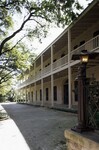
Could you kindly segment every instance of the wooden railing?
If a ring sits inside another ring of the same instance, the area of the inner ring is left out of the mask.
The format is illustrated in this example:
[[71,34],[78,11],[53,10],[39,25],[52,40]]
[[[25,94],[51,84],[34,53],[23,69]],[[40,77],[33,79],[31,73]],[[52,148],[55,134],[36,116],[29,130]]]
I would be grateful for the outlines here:
[[98,50],[99,52],[98,48],[99,50],[99,35],[94,38],[88,41],[87,42],[80,46],[76,49],[71,52],[71,57],[72,59],[72,55],[78,53],[82,52],[80,51],[82,50],[93,51],[97,51]]
[[65,56],[59,59],[53,63],[53,71],[58,69],[64,66],[68,63],[68,55],[65,55]]
[[43,69],[43,75],[49,74],[51,71],[51,65],[48,66]]
[[[78,53],[80,53],[82,49],[83,51],[84,49],[90,51],[99,51],[99,35],[94,38],[88,41],[74,50],[72,50],[70,54],[70,55],[72,59],[72,55]],[[33,76],[28,79],[22,83],[18,86],[19,88],[22,87],[26,86],[34,82],[36,81],[34,80],[38,80],[44,76],[49,74],[50,72],[51,74],[51,65],[48,66],[44,68],[43,69],[42,74],[41,71],[37,73],[36,73],[35,77]],[[63,57],[54,62],[53,63],[52,68],[52,72],[56,70],[58,70],[68,64],[68,54]]]

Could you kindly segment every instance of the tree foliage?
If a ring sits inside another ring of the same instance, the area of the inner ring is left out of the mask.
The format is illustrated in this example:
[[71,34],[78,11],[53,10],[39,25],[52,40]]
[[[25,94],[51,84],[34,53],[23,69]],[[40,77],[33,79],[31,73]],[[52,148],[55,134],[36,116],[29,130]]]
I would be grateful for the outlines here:
[[[47,22],[49,23],[56,22],[59,26],[59,23],[62,23],[64,25],[69,23],[75,18],[78,16],[78,12],[75,10],[79,10],[82,8],[78,2],[77,0],[40,0],[18,0],[20,1],[12,0],[1,0],[0,5],[0,24],[1,28],[0,32],[4,34],[1,35],[4,37],[1,37],[2,39],[0,46],[0,55],[1,55],[5,48],[6,43],[7,43],[13,38],[20,32],[25,28],[26,34],[29,36],[33,36],[37,35],[37,37],[40,37],[40,33],[43,31],[45,31]],[[23,21],[22,22],[18,29],[8,36],[7,37],[3,36],[6,35],[8,27],[12,27],[13,21],[13,16],[17,13],[22,14],[24,13]],[[32,23],[31,27],[31,31],[29,25],[29,29],[27,25],[31,22]]]
[[23,73],[29,66],[32,61],[33,63],[33,60],[35,56],[35,54],[31,54],[23,43],[21,43],[12,48],[11,46],[11,42],[10,45],[7,45],[8,48],[5,53],[4,52],[0,58],[0,63],[1,61],[0,68],[0,87],[2,87],[2,83],[5,82],[6,82],[13,77],[19,73]]
[[[7,81],[18,72],[23,71],[25,67],[26,69],[28,62],[31,60],[27,60],[35,55],[33,53],[31,57],[31,55],[27,49],[24,45],[25,44],[20,44],[20,43],[23,39],[27,37],[33,41],[33,38],[38,38],[39,40],[43,37],[46,37],[47,32],[47,28],[49,24],[54,22],[58,25],[62,24],[64,26],[68,24],[79,15],[77,11],[82,9],[82,8],[78,2],[78,0],[1,0],[0,3],[0,41],[1,39],[0,46],[0,85],[2,88],[2,83]],[[16,25],[18,26],[16,28],[15,24]],[[18,20],[17,24],[16,20]]]

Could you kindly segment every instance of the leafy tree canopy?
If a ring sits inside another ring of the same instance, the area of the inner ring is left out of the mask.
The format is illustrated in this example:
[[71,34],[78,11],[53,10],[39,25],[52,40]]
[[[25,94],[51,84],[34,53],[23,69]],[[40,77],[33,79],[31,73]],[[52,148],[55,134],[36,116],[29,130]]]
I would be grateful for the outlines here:
[[[78,16],[78,10],[82,9],[82,8],[78,2],[78,0],[36,0],[18,0],[20,1],[14,0],[1,0],[0,3],[0,30],[1,36],[0,36],[2,40],[1,39],[0,50],[0,56],[4,50],[5,52],[5,48],[6,44],[20,32],[23,30],[24,30],[25,35],[23,36],[35,37],[40,38],[43,34],[45,37],[46,33],[41,31],[46,31],[46,25],[53,22],[57,23],[58,26],[61,23],[63,25],[69,24],[72,20]],[[16,31],[9,32],[9,28],[12,28],[14,23],[14,18],[16,14],[19,14],[20,16],[20,22]],[[31,21],[31,26],[30,24]]]
[[25,65],[29,63],[34,56],[34,54],[31,54],[27,49],[23,43],[21,44],[22,39],[23,40],[27,37],[32,40],[33,43],[34,38],[38,38],[39,40],[43,37],[46,37],[47,31],[48,26],[52,23],[54,22],[58,25],[63,25],[63,26],[67,25],[72,22],[72,20],[76,18],[79,15],[78,10],[81,10],[82,8],[79,3],[78,0],[1,0],[0,3],[0,85],[2,88],[2,83],[8,81],[17,72],[24,71],[24,68],[28,67]]
[[9,47],[13,44],[9,43],[11,44],[6,46],[9,48],[4,52],[0,58],[0,87],[2,88],[3,85],[1,84],[4,82],[6,82],[13,77],[20,73],[23,73],[30,65],[33,61],[35,57],[35,55],[33,52],[31,55],[31,53],[26,46],[22,43],[19,44],[14,47]]

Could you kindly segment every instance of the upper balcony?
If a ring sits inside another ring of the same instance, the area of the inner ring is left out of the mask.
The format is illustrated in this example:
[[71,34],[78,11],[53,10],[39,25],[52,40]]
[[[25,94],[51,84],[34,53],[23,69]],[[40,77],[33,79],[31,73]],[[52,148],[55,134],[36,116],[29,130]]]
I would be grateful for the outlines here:
[[[54,72],[58,72],[63,69],[65,69],[69,66],[67,65],[73,62],[71,59],[68,63],[68,54],[63,57],[59,59],[54,62],[53,62],[52,66],[51,64],[46,67],[44,67],[42,71],[37,72],[35,76],[31,76],[30,78],[19,85],[19,88],[21,88],[31,84],[38,80],[39,80],[45,77],[46,76],[47,76],[54,73]],[[70,54],[70,58],[71,58],[73,54],[78,53],[80,53],[80,51],[85,49],[89,51],[98,51],[99,53],[99,35],[97,36],[94,38],[93,38],[86,42],[85,43],[74,50],[72,50]]]
[[70,55],[71,55],[71,58],[73,54],[80,53],[82,49],[83,50],[86,50],[91,52],[94,51],[95,53],[95,51],[99,52],[99,35],[91,39],[79,47],[72,51]]
[[53,70],[53,71],[58,70],[63,67],[67,65],[68,63],[68,55],[65,55],[65,56],[61,58],[54,62],[52,66]]

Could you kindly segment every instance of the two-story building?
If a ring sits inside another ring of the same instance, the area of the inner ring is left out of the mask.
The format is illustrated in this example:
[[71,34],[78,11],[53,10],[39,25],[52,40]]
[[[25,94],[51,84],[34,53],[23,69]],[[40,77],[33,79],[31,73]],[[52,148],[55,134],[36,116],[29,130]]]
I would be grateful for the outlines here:
[[[75,61],[71,59],[73,54],[80,52],[85,49],[91,52],[99,52],[99,2],[98,0],[94,0],[81,14],[78,18],[71,23],[53,42],[37,57],[33,65],[28,72],[28,78],[26,74],[23,82],[18,86],[18,90],[22,97],[23,95],[26,103],[30,103],[45,106],[54,106],[65,105],[69,108],[76,106],[78,102],[77,93],[74,92],[76,88],[77,84],[76,80],[75,79],[77,76],[78,68],[80,61],[79,59]],[[93,75],[98,81],[99,79],[99,62],[98,58],[94,60],[91,60],[87,65],[87,77],[91,79]]]

